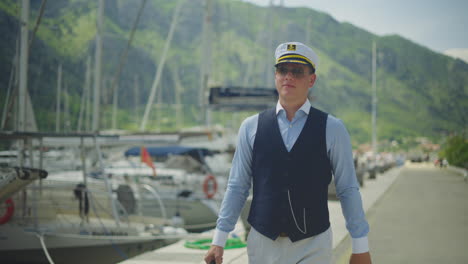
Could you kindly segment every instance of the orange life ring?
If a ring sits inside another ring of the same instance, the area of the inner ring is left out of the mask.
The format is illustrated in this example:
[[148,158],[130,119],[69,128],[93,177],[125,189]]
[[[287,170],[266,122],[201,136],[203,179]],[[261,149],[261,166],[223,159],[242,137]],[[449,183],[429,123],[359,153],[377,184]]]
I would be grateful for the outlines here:
[[12,199],[10,198],[8,199],[7,199],[5,203],[6,203],[6,211],[4,215],[0,217],[0,225],[7,223],[11,218],[14,212],[14,204]]
[[[210,199],[213,198],[217,191],[217,182],[214,176],[210,174],[208,175],[207,175],[203,183],[203,190],[206,196],[206,198]],[[210,182],[212,182],[212,187],[210,191],[210,188]]]

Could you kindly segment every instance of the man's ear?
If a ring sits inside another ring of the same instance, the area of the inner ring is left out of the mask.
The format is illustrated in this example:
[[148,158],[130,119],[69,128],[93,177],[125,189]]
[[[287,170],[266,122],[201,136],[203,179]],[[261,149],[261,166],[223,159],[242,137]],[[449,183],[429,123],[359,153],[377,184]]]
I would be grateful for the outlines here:
[[314,83],[315,85],[316,77],[317,77],[315,73],[313,74],[311,74],[310,77],[309,82],[310,80],[309,84],[310,82],[309,88],[313,87]]

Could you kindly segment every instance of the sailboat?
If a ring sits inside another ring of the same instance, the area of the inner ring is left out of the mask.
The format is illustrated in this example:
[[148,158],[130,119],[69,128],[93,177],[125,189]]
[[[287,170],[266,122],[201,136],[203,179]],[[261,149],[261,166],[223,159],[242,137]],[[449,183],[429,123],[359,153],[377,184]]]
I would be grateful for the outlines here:
[[[161,161],[156,162],[156,175],[154,175],[150,167],[144,165],[134,158],[140,156],[141,147],[134,147],[127,149],[124,153],[125,157],[107,164],[104,170],[106,175],[111,175],[116,189],[120,188],[125,195],[141,202],[141,210],[145,215],[158,216],[166,215],[170,217],[177,216],[183,219],[183,227],[190,232],[201,232],[212,229],[216,226],[216,221],[222,196],[222,191],[225,187],[227,177],[215,177],[204,160],[206,155],[214,155],[209,149],[176,145],[174,146],[146,147],[149,156]],[[138,185],[145,185],[143,193],[137,190]],[[163,206],[155,207],[159,199]],[[156,192],[159,197],[151,194]]]
[[[4,164],[0,173],[0,194],[3,201],[0,205],[0,263],[115,263],[145,252],[177,241],[188,234],[184,229],[172,226],[166,219],[128,213],[116,198],[106,178],[100,179],[92,179],[87,172],[85,148],[95,149],[98,159],[101,158],[98,134],[64,134],[31,132],[26,129],[26,118],[32,117],[24,112],[27,101],[27,45],[29,6],[29,0],[22,0],[22,28],[18,101],[17,125],[14,130],[19,132],[0,131],[0,139],[8,141],[18,156]],[[80,171],[66,172],[62,171],[55,174],[48,174],[47,167],[43,168],[44,142],[46,138],[58,138],[62,138],[77,145],[80,150],[82,164]],[[24,182],[17,180],[30,172],[35,172],[36,177]],[[33,158],[36,154],[40,158]]]
[[[170,221],[161,217],[148,217],[143,214],[128,211],[125,205],[121,203],[113,193],[106,179],[89,177],[89,173],[84,173],[87,164],[83,164],[84,171],[73,170],[51,173],[45,177],[46,170],[30,169],[40,181],[25,186],[2,184],[4,182],[11,182],[12,167],[2,168],[1,172],[0,192],[2,200],[8,197],[7,202],[0,204],[0,215],[7,215],[8,219],[0,224],[0,263],[114,263],[142,253],[177,241],[188,234],[185,229],[172,226]],[[17,137],[35,139],[45,142],[44,137],[53,134],[30,133],[18,133],[2,134],[0,138]],[[26,171],[23,166],[15,166],[16,170]],[[80,138],[95,137],[95,135],[79,135]],[[25,145],[26,148],[34,149],[38,146]],[[85,142],[80,148],[85,149]],[[74,134],[70,139],[78,137]],[[10,191],[16,186],[15,191]]]

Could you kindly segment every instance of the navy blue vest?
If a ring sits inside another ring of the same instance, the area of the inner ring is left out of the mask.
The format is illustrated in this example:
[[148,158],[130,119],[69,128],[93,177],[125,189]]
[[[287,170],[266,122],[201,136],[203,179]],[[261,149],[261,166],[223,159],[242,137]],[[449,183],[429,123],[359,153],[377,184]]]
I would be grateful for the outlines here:
[[330,225],[327,201],[328,193],[328,186],[332,177],[330,161],[327,154],[326,141],[326,130],[327,114],[321,111],[311,107],[304,127],[290,152],[287,151],[280,133],[275,109],[269,109],[259,114],[257,130],[253,148],[252,166],[253,188],[253,199],[248,219],[249,223],[259,232],[273,240],[277,238],[280,232],[286,232],[291,240],[293,242],[319,234],[327,230]]

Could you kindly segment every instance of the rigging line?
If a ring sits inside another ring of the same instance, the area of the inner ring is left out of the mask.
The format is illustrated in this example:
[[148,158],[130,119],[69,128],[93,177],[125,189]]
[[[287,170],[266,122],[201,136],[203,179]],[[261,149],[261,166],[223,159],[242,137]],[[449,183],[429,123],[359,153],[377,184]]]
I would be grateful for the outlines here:
[[44,241],[44,237],[43,234],[37,233],[36,232],[36,236],[39,238],[42,248],[47,259],[50,264],[54,264],[54,263],[48,251]]
[[[2,118],[2,122],[1,127],[2,131],[4,129],[9,120],[12,116],[14,111],[15,102],[18,91],[18,84],[19,80],[18,76],[19,68],[18,69],[19,63],[19,52],[18,54],[20,43],[19,38],[20,40],[21,20],[20,16],[21,10],[19,1],[17,7],[17,13],[16,15],[18,23],[18,29],[17,27],[18,34],[15,47],[16,47],[12,65],[12,71],[14,71],[14,79],[12,84],[10,97],[9,101],[5,101],[5,104],[7,104],[5,115],[5,119]],[[15,125],[14,123],[13,123],[13,130]]]
[[116,92],[115,88],[117,81],[119,78],[124,65],[128,54],[129,49],[133,41],[134,35],[140,19],[144,9],[145,3],[146,5],[147,0],[143,0],[140,6],[137,16],[136,20],[135,20],[131,30],[130,37],[127,43],[127,45],[124,51],[121,55],[120,60],[116,74],[115,74],[112,82],[111,89],[112,92]]
[[169,50],[173,35],[179,15],[180,10],[182,6],[186,0],[179,0],[176,5],[169,30],[160,60],[154,79],[145,109],[145,110],[140,126],[140,131],[144,131],[147,123],[149,114],[150,114],[152,105],[154,100],[161,77],[168,51]]
[[[4,105],[8,104],[4,111],[5,116],[3,116],[0,125],[0,129],[4,129],[6,125],[10,118],[10,114],[9,116],[6,112],[10,112],[14,105],[15,101],[19,89],[18,82],[18,78],[16,73],[15,76],[15,80],[13,86],[11,90],[11,95],[10,102],[6,101]],[[43,0],[41,4],[40,11],[39,15],[36,21],[35,27],[32,34],[31,33],[31,38],[29,42],[28,50],[28,54],[29,54],[35,34],[37,31],[41,21],[47,0]],[[13,60],[14,60],[12,67],[15,73],[19,71],[17,67],[19,64],[19,57],[17,52],[19,49],[19,38],[17,38],[16,48],[16,52],[15,56]],[[22,9],[18,8],[18,12],[17,16],[18,16],[19,25],[18,30],[21,31],[21,26],[22,20],[21,22],[20,15],[21,10]],[[10,82],[9,85],[10,87]]]
[[10,76],[7,88],[7,92],[4,104],[4,108],[3,110],[2,117],[0,125],[0,129],[3,130],[5,129],[7,118],[8,114],[7,114],[9,107],[10,97],[14,96],[13,95],[12,92],[13,88],[12,90],[14,80],[16,63],[16,54],[13,58],[10,74]]
[[106,227],[98,213],[94,205],[94,203],[97,199],[94,198],[92,193],[91,192],[87,192],[89,193],[91,198],[93,201],[91,204],[90,202],[93,211],[105,233],[105,234],[109,236],[108,240],[110,243],[112,247],[123,260],[128,259],[129,257],[118,244],[114,243],[115,238],[114,240],[111,235],[111,234],[107,228]]
[[42,18],[47,0],[43,0],[41,3],[40,11],[38,16],[36,22],[34,29],[31,35],[31,38],[29,42],[28,53],[28,55],[31,49],[32,43],[34,39],[34,37],[38,29],[41,22],[41,18]]

